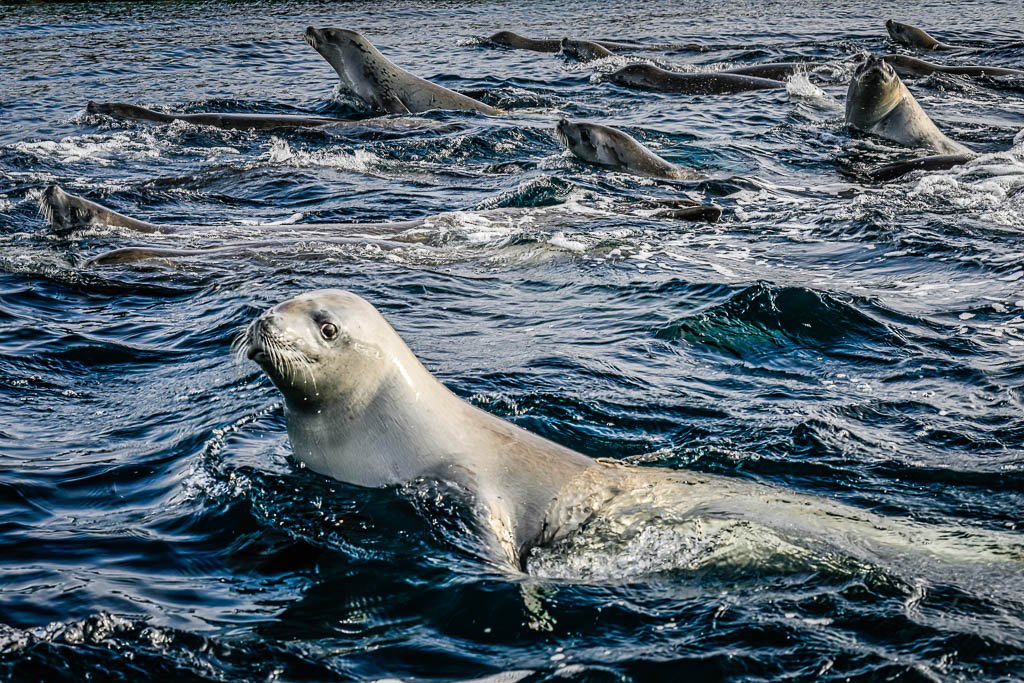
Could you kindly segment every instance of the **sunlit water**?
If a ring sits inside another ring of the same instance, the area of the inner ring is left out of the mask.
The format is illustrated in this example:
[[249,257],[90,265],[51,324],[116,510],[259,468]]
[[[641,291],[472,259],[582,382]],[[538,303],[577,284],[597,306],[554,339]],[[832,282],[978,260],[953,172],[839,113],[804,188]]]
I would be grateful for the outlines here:
[[[777,564],[721,572],[686,558],[700,550],[653,526],[617,557],[585,552],[537,561],[539,575],[556,560],[592,578],[578,581],[510,576],[477,557],[458,514],[420,492],[359,490],[304,471],[291,461],[278,394],[252,363],[232,363],[230,346],[236,332],[266,306],[308,289],[349,288],[376,304],[430,369],[465,399],[588,455],[715,473],[825,497],[894,518],[1020,536],[1024,503],[1024,237],[1024,81],[937,76],[909,82],[922,105],[949,135],[986,154],[965,167],[882,186],[865,182],[865,170],[907,155],[891,144],[847,133],[842,124],[848,59],[862,50],[890,50],[883,24],[888,17],[926,26],[944,41],[981,49],[932,59],[1024,67],[1020,4],[786,3],[738,2],[591,3],[584,9],[495,3],[351,6],[333,3],[38,4],[0,8],[0,641],[0,679],[465,680],[509,672],[502,680],[1016,679],[1024,673],[1024,601],[1019,582],[980,569],[973,582],[909,577],[882,564]],[[191,126],[119,123],[83,113],[87,100],[125,101],[176,110],[266,111],[358,117],[329,66],[300,39],[306,25],[357,28],[401,66],[506,110],[499,118],[436,111],[404,130],[229,132]],[[645,57],[676,69],[803,57],[831,64],[783,91],[699,98],[626,91],[593,75]],[[646,180],[587,167],[562,151],[550,128],[563,115],[619,125],[674,162],[701,169],[710,179],[686,184]],[[141,238],[117,228],[56,237],[36,214],[35,193],[52,182],[146,221],[193,225],[181,234]],[[501,28],[541,37],[634,38],[662,49],[581,66],[555,55],[494,49],[478,40]],[[293,223],[282,246],[213,257],[84,269],[84,258],[125,245],[206,246],[263,238],[272,222]],[[318,243],[302,224],[425,219],[398,250]],[[725,208],[715,226],[648,218],[634,201],[684,195]],[[695,41],[711,49],[702,53],[671,48]]]

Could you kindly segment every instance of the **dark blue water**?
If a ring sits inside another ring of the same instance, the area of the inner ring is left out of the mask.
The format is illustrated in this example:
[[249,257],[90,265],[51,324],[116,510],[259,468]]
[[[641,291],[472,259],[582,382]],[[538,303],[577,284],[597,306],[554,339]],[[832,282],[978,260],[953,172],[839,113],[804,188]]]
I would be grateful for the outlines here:
[[[1024,82],[936,76],[909,83],[918,100],[949,135],[987,154],[967,167],[882,186],[865,182],[863,172],[907,152],[843,130],[846,60],[861,50],[887,50],[886,17],[923,25],[943,40],[982,49],[934,59],[1024,67],[1020,3],[765,3],[737,2],[595,2],[578,9],[509,3],[254,3],[36,4],[0,7],[0,680],[463,680],[519,671],[496,680],[1013,680],[1024,676],[1024,601],[1019,582],[969,589],[941,581],[907,581],[878,566],[848,572],[772,571],[715,576],[682,571],[591,582],[543,581],[501,573],[467,551],[444,511],[388,490],[360,490],[305,471],[291,461],[279,395],[254,364],[232,362],[230,342],[259,311],[305,289],[348,288],[375,303],[431,370],[466,400],[588,455],[722,474],[822,496],[892,517],[1020,536],[1024,503],[1024,146]],[[264,111],[359,116],[328,65],[300,39],[309,25],[357,28],[401,66],[507,110],[501,118],[430,112],[427,126],[408,130],[259,133],[115,122],[83,113],[87,99],[131,102],[188,111]],[[592,77],[622,60],[581,67],[555,55],[488,48],[477,40],[501,28],[541,37],[571,35],[637,39],[662,48],[646,55],[675,67],[813,57],[836,65],[781,92],[710,98],[626,91]],[[567,156],[550,131],[565,114],[621,126],[676,163],[701,168],[710,180],[675,185],[597,170]],[[57,237],[36,214],[35,193],[52,183],[148,221],[195,225],[176,235],[144,237],[113,228]],[[82,259],[127,244],[200,247],[267,237],[266,222],[294,221],[289,243],[236,254],[85,269]],[[406,249],[325,244],[302,232],[303,223],[383,221],[426,218]],[[632,202],[682,194],[724,207],[720,224],[693,224],[646,217]],[[704,54],[670,49],[692,41],[708,46]]]

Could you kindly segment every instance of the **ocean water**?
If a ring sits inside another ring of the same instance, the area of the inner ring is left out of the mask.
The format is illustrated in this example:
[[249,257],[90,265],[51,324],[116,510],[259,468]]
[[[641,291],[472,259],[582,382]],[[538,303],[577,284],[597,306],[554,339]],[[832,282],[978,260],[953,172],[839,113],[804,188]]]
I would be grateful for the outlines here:
[[[868,168],[907,156],[906,149],[845,130],[842,109],[853,55],[891,50],[883,23],[890,16],[971,50],[928,57],[937,61],[1024,67],[1020,2],[995,3],[736,2],[453,3],[211,2],[0,5],[0,680],[370,680],[622,681],[673,680],[1017,680],[1024,677],[1024,594],[1015,578],[976,567],[973,582],[915,577],[878,563],[835,569],[762,566],[731,571],[605,571],[589,579],[544,578],[503,572],[468,550],[459,512],[405,491],[359,489],[307,472],[291,459],[279,394],[254,364],[232,359],[231,341],[262,309],[305,290],[349,288],[377,306],[433,373],[473,404],[588,455],[766,483],[898,519],[1024,540],[1024,80],[935,76],[907,82],[920,103],[947,134],[984,154],[964,167],[881,185],[865,179]],[[306,25],[356,28],[400,66],[504,109],[499,117],[432,111],[408,129],[254,132],[120,122],[84,113],[86,101],[124,101],[177,111],[251,111],[364,117],[326,62],[301,40]],[[704,97],[629,91],[601,81],[600,74],[641,59],[689,71],[794,58],[827,63],[780,91]],[[701,169],[708,179],[675,184],[592,168],[567,155],[551,132],[562,115],[620,126],[673,162]],[[55,235],[37,213],[36,194],[53,183],[137,218],[189,226],[173,234],[148,236],[114,228]],[[581,66],[554,54],[496,49],[480,40],[501,28],[532,36],[636,39],[650,49]],[[84,261],[108,249],[140,244],[170,247],[240,246],[235,253],[89,268]],[[303,224],[420,221],[400,249],[323,240],[359,229],[303,231]],[[689,223],[648,216],[640,201],[683,196],[723,207],[719,224]],[[653,534],[644,557],[673,557],[677,540]],[[588,565],[639,567],[637,557],[595,558]],[[272,233],[279,245],[245,249]]]

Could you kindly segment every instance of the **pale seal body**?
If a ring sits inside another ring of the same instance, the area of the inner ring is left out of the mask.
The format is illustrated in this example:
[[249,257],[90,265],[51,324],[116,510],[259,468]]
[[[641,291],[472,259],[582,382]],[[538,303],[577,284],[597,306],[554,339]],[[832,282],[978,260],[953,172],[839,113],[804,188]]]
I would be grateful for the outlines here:
[[824,554],[835,549],[872,561],[921,552],[938,557],[977,561],[997,559],[1020,562],[1024,557],[1020,541],[1001,535],[970,537],[961,529],[932,528],[883,517],[817,497],[707,474],[628,466],[594,460],[471,406],[443,386],[419,361],[372,304],[351,293],[334,289],[302,294],[270,308],[249,325],[238,346],[263,368],[284,397],[288,435],[296,458],[313,471],[357,486],[380,487],[423,482],[442,483],[444,491],[458,490],[477,515],[495,550],[516,567],[529,566],[530,551],[568,541],[583,549],[596,532],[599,547],[606,548],[657,525],[729,530],[737,540],[736,553],[743,552],[748,538],[782,539],[806,553]]
[[956,48],[952,46],[942,43],[931,36],[924,30],[907,24],[903,24],[890,19],[886,23],[886,27],[891,39],[896,43],[924,50],[951,50]]
[[329,62],[349,91],[360,99],[372,110],[388,113],[412,113],[438,109],[475,111],[487,114],[497,114],[498,110],[486,104],[416,76],[400,68],[389,60],[358,32],[335,28],[317,29],[309,26],[304,36],[307,43]]
[[685,73],[672,72],[649,64],[630,64],[605,77],[609,81],[628,87],[657,91],[699,95],[728,94],[757,90],[783,89],[786,85],[780,81],[738,74],[715,72]]
[[670,163],[656,154],[629,135],[621,131],[604,125],[582,122],[575,122],[562,118],[556,126],[555,131],[558,138],[575,156],[587,162],[642,176],[676,179],[692,179],[700,176],[695,171]]
[[892,68],[883,59],[870,55],[856,69],[848,90],[845,117],[848,126],[911,147],[927,148],[944,155],[971,154],[971,150],[965,146],[952,140],[942,133],[923,110]]

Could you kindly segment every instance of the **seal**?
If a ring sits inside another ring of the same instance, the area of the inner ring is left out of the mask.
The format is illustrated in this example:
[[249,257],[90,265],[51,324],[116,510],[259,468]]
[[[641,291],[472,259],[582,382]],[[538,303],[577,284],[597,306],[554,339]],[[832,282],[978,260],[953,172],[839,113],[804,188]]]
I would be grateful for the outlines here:
[[614,128],[594,123],[576,122],[563,118],[556,124],[555,133],[564,146],[578,158],[586,162],[641,176],[686,180],[699,178],[700,174],[692,170],[672,164],[659,156],[629,135]]
[[[493,34],[487,39],[490,44],[502,47],[548,53],[557,53],[562,50],[561,39],[534,39],[522,36],[511,31],[503,30]],[[638,49],[639,46],[613,41],[595,40],[586,41],[597,45],[606,50],[615,51]]]
[[260,366],[283,396],[288,435],[295,458],[314,472],[357,486],[378,487],[425,484],[470,506],[495,558],[523,570],[539,549],[569,541],[577,549],[596,530],[600,548],[635,536],[653,525],[674,525],[693,530],[685,561],[692,562],[694,546],[713,554],[719,544],[706,537],[710,530],[729,530],[718,540],[738,539],[725,555],[735,561],[751,539],[762,539],[771,549],[781,538],[810,552],[840,548],[844,552],[877,560],[884,552],[899,559],[914,550],[971,561],[994,555],[1012,563],[1024,561],[1021,540],[998,532],[969,544],[963,530],[940,529],[881,516],[815,496],[787,492],[776,487],[713,475],[598,461],[532,433],[469,404],[450,391],[425,368],[379,312],[360,296],[339,289],[303,293],[270,308],[250,323],[234,347]]
[[606,80],[626,87],[665,92],[699,95],[730,94],[755,90],[785,89],[785,82],[751,76],[718,72],[681,73],[668,71],[650,64],[630,64],[606,76]]
[[307,27],[304,36],[305,41],[330,63],[338,74],[343,84],[370,109],[391,114],[422,112],[435,109],[468,110],[493,115],[500,113],[494,107],[418,77],[400,68],[389,60],[358,32],[344,29]]
[[144,233],[172,232],[173,230],[154,224],[132,218],[124,215],[79,196],[67,193],[56,185],[51,185],[42,192],[38,199],[39,212],[49,222],[51,229],[58,233],[65,233],[97,226],[107,226],[122,227]]
[[905,55],[889,54],[882,57],[902,78],[911,77],[926,76],[937,73],[978,77],[1024,76],[1024,70],[1011,68],[987,66],[983,65],[964,65],[950,66],[937,64]]
[[123,103],[101,103],[89,101],[86,107],[87,113],[94,115],[104,115],[121,120],[134,120],[167,123],[179,120],[201,125],[233,130],[269,130],[290,127],[311,127],[352,125],[358,122],[325,117],[277,114],[231,113],[162,113],[140,106]]
[[890,19],[886,23],[886,27],[891,39],[898,44],[925,50],[952,50],[957,48],[940,42],[921,29],[908,24],[903,24]]
[[820,62],[800,61],[802,62],[781,62],[757,64],[727,68],[713,73],[742,75],[771,80],[784,81],[801,71],[808,73],[815,68],[824,65]]
[[202,113],[162,113],[136,105],[124,103],[103,103],[88,101],[86,108],[87,114],[108,116],[120,120],[129,120],[168,123],[179,120],[194,124],[229,130],[274,130],[284,128],[404,128],[419,125],[434,125],[427,120],[407,117],[378,117],[356,120],[351,120],[305,115],[206,112]]
[[600,44],[592,41],[563,38],[560,43],[560,50],[562,54],[582,62],[592,61],[612,56],[614,53]]
[[473,497],[486,527],[505,556],[521,567],[523,553],[541,536],[545,514],[564,483],[597,464],[587,457],[531,433],[466,403],[437,381],[372,305],[354,294],[338,290],[321,290],[297,296],[269,309],[248,327],[240,343],[249,357],[260,365],[283,395],[288,433],[295,457],[315,472],[358,486],[379,487],[426,479],[450,482]]
[[969,148],[952,140],[942,133],[922,109],[891,66],[878,56],[870,55],[856,69],[848,89],[845,113],[846,124],[852,128],[881,137],[906,146],[926,148],[943,155],[966,155],[973,154]]

